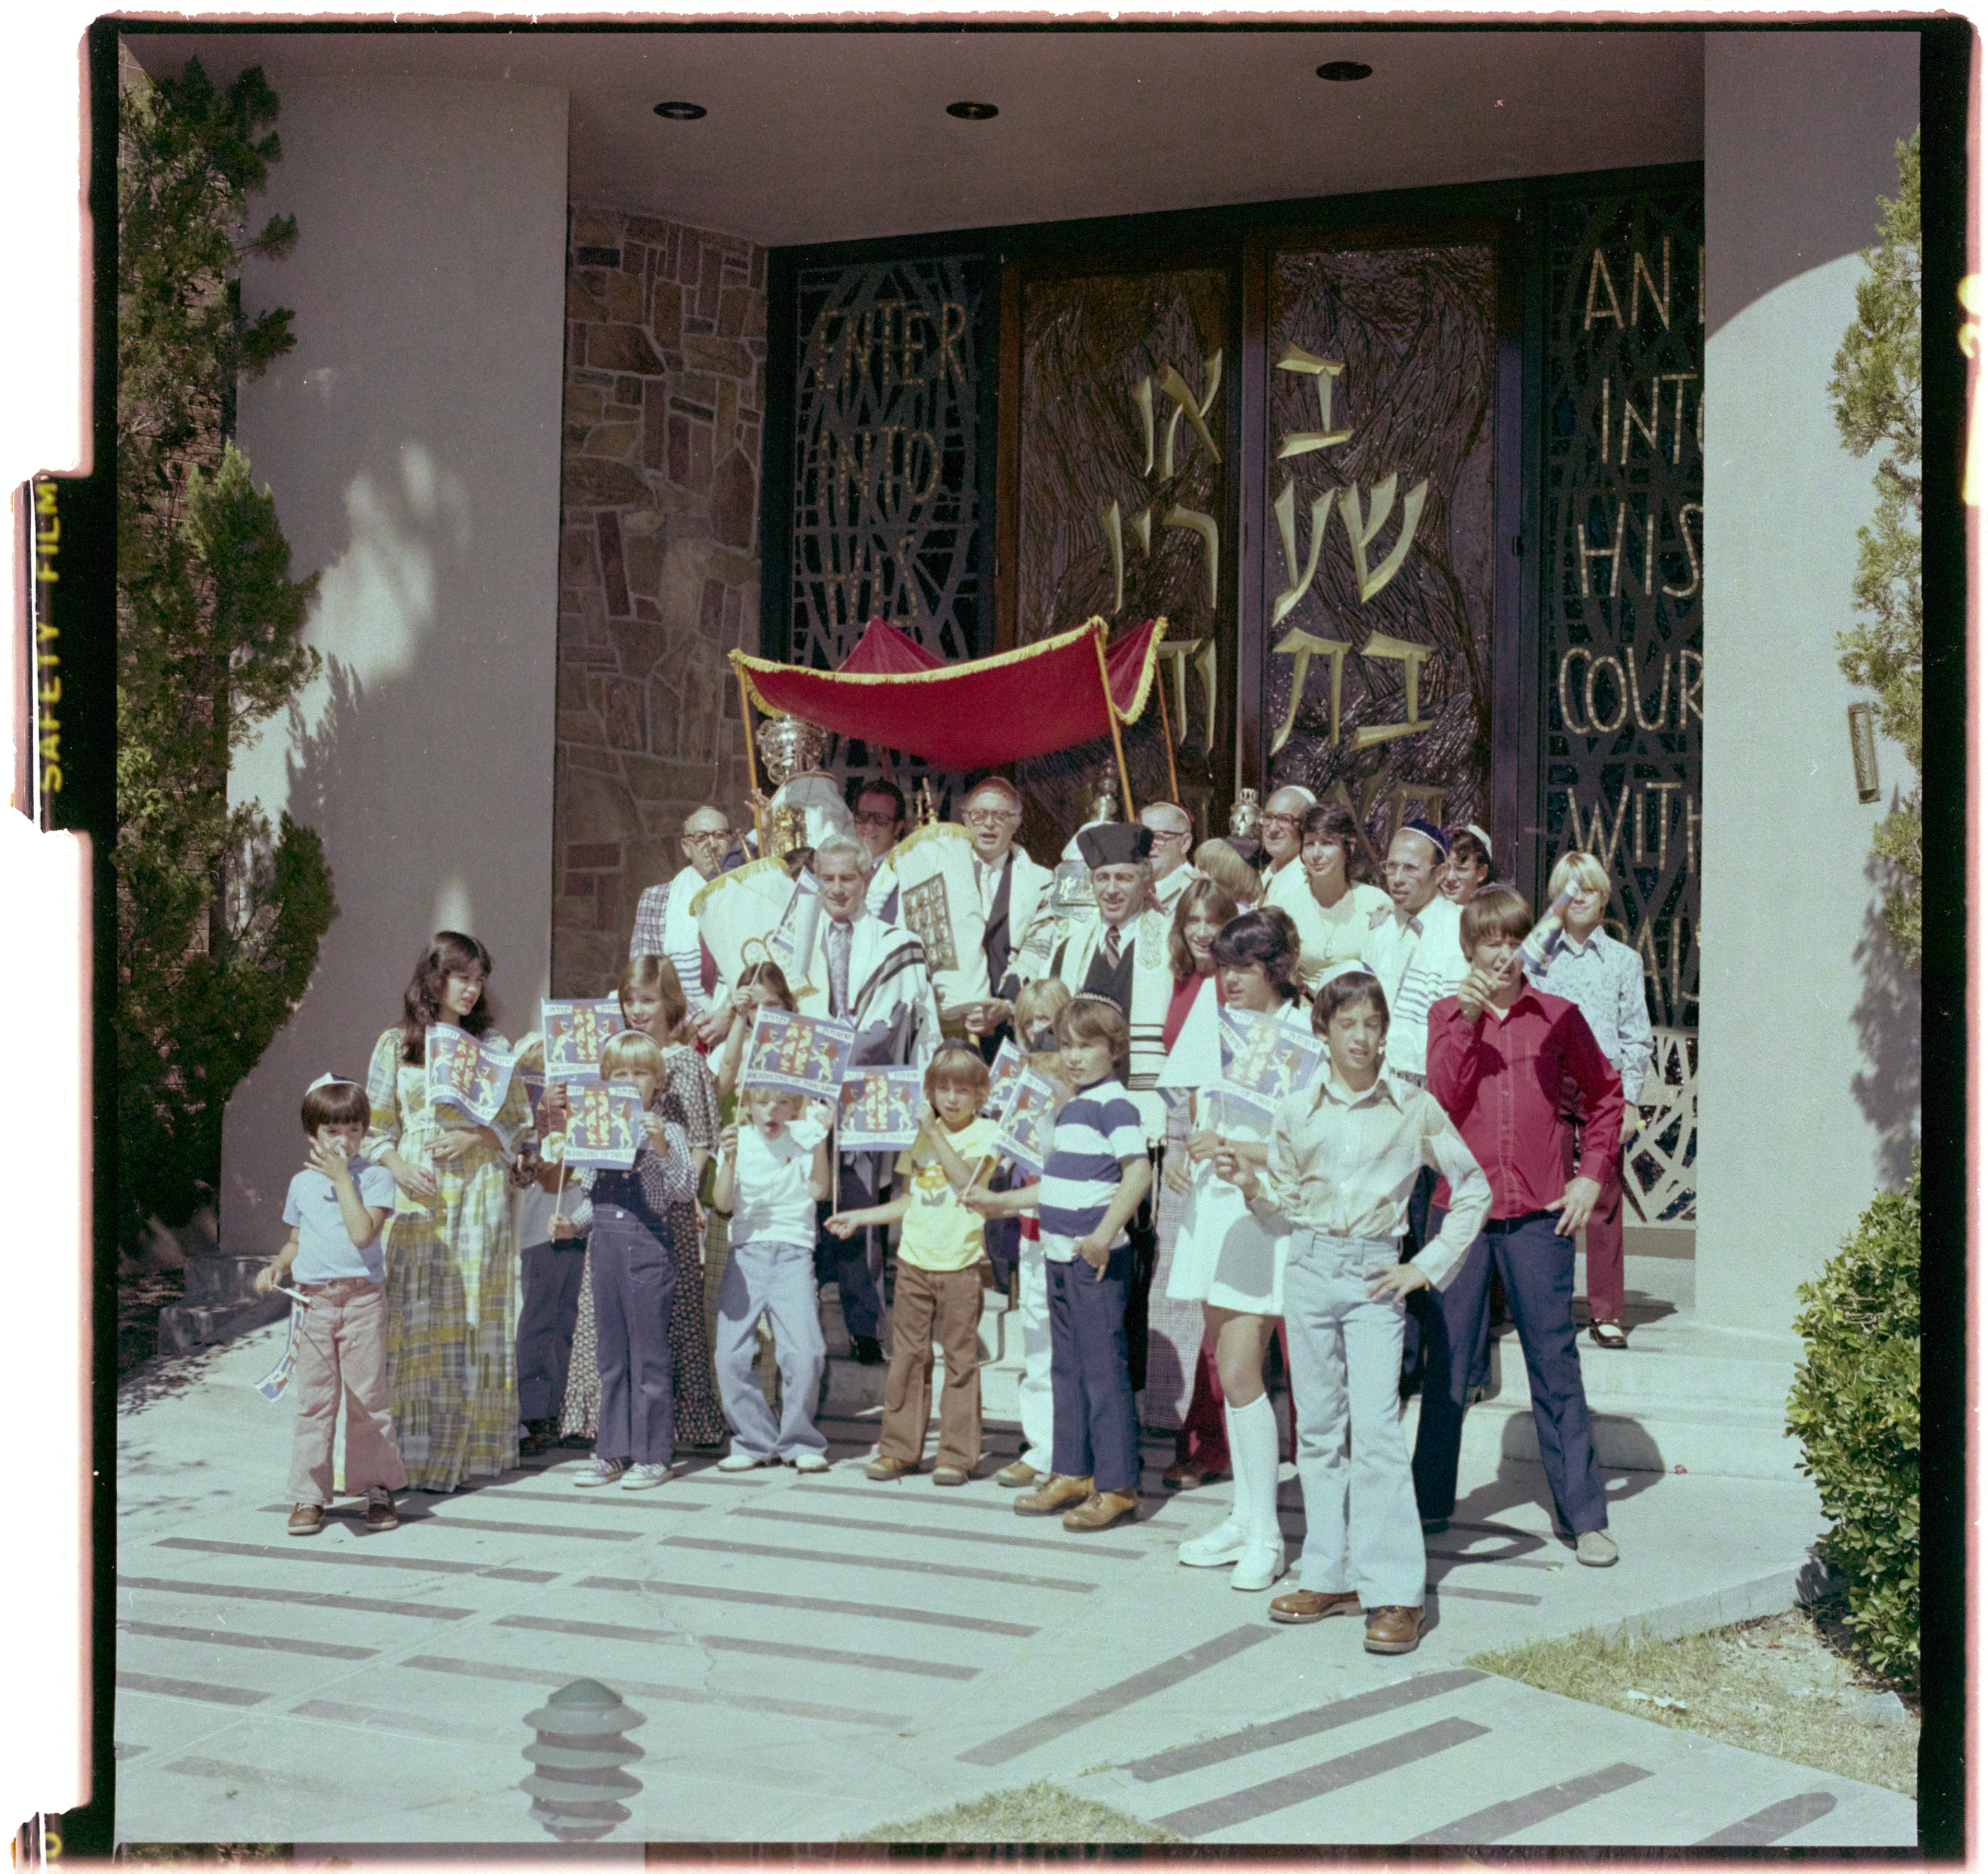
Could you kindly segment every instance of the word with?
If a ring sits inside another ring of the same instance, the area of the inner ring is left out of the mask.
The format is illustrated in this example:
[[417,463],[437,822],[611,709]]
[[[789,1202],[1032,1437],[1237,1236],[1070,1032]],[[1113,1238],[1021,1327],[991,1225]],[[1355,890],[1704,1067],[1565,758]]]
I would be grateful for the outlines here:
[[[1641,434],[1645,448],[1652,456],[1660,456],[1664,386],[1673,385],[1669,461],[1679,464],[1686,433],[1685,418],[1685,384],[1699,381],[1698,371],[1653,374],[1649,381],[1649,412],[1646,421],[1627,381],[1621,387],[1620,442],[1614,459],[1618,465],[1628,462],[1632,428]],[[1602,445],[1601,464],[1609,465],[1614,427],[1611,411],[1612,379],[1604,374],[1601,390],[1600,427]],[[1694,446],[1702,454],[1705,399],[1701,394],[1695,401]]]
[[[1619,330],[1628,330],[1636,324],[1645,293],[1664,330],[1670,330],[1672,308],[1672,239],[1666,234],[1660,243],[1660,275],[1654,274],[1641,247],[1631,250],[1628,314],[1625,320],[1604,250],[1598,246],[1592,252],[1587,277],[1583,331],[1591,330],[1598,323],[1612,320]],[[1705,323],[1705,247],[1698,248],[1697,323]]]
[[[1176,466],[1177,438],[1183,419],[1216,465],[1223,459],[1206,419],[1222,386],[1223,353],[1219,347],[1204,360],[1205,392],[1197,399],[1178,369],[1171,364],[1141,378],[1132,398],[1141,415],[1144,446],[1141,475],[1151,480],[1156,474],[1155,384],[1173,404],[1161,442],[1156,473],[1164,484],[1186,467],[1186,457]],[[1219,573],[1219,529],[1213,516],[1174,501],[1152,500],[1128,519],[1115,497],[1100,516],[1113,568],[1114,616],[1124,607],[1124,529],[1129,526],[1144,556],[1151,556],[1153,523],[1192,530],[1201,537],[1210,609],[1217,603]]]
[[[1557,685],[1563,723],[1570,734],[1615,734],[1632,715],[1638,729],[1650,732],[1669,727],[1672,689],[1671,658],[1668,653],[1662,660],[1661,682],[1654,715],[1645,715],[1641,684],[1630,679],[1625,665],[1635,661],[1632,647],[1625,658],[1607,653],[1598,655],[1577,646],[1562,654]],[[1676,652],[1676,729],[1683,729],[1694,715],[1702,722],[1702,655],[1687,647]],[[1597,678],[1605,673],[1611,682],[1616,703],[1612,717],[1604,719],[1597,705]],[[1574,678],[1576,659],[1586,667],[1584,679]],[[1575,707],[1577,696],[1585,713]]]
[[[63,779],[59,763],[59,722],[49,708],[61,700],[61,682],[56,672],[60,660],[52,648],[59,638],[59,627],[45,621],[36,621],[36,746],[39,763],[40,789],[44,794],[60,792]],[[56,486],[50,482],[41,482],[35,487],[35,580],[43,585],[56,583],[59,577],[55,564],[60,533]]]
[[[1289,739],[1303,696],[1310,660],[1316,654],[1330,658],[1330,744],[1339,744],[1344,661],[1351,647],[1346,643],[1295,627],[1273,647],[1275,654],[1295,656],[1290,699],[1270,753],[1276,755]],[[1423,732],[1437,725],[1418,715],[1421,667],[1435,655],[1432,648],[1375,631],[1358,654],[1363,658],[1399,659],[1405,666],[1405,719],[1398,722],[1364,726],[1356,729],[1349,739],[1352,748],[1361,749],[1403,736]]]
[[[942,303],[935,319],[931,311],[901,299],[878,298],[870,309],[855,314],[833,307],[824,311],[807,337],[807,360],[817,391],[830,391],[846,406],[857,387],[870,381],[874,357],[883,389],[945,378],[963,387],[965,374],[958,347],[968,330],[968,308],[950,299]],[[833,321],[841,321],[840,332],[831,330]]]
[[[1613,824],[1607,824],[1605,799],[1596,801],[1584,823],[1583,806],[1577,790],[1567,789],[1574,849],[1584,850],[1596,857],[1612,874],[1623,851],[1623,835],[1628,806],[1634,801],[1638,810],[1630,825],[1629,863],[1638,867],[1654,864],[1660,872],[1667,867],[1668,841],[1675,816],[1671,796],[1680,797],[1685,874],[1696,877],[1699,869],[1699,833],[1702,819],[1698,803],[1684,781],[1625,781],[1616,801]],[[1649,841],[1649,806],[1653,797],[1657,803],[1654,847]]]
[[[1586,520],[1577,518],[1569,529],[1577,563],[1581,597],[1613,597],[1622,594],[1625,550],[1629,508],[1628,501],[1618,501],[1611,544],[1599,547],[1588,546]],[[1690,564],[1689,582],[1676,587],[1665,581],[1659,588],[1664,595],[1677,599],[1689,598],[1698,590],[1702,576],[1699,551],[1691,532],[1692,516],[1703,517],[1702,503],[1686,501],[1677,510],[1675,530]],[[1645,597],[1655,590],[1661,571],[1657,544],[1658,514],[1655,510],[1644,512],[1640,584]],[[1596,593],[1591,581],[1590,562],[1605,562],[1609,568],[1608,591]]]

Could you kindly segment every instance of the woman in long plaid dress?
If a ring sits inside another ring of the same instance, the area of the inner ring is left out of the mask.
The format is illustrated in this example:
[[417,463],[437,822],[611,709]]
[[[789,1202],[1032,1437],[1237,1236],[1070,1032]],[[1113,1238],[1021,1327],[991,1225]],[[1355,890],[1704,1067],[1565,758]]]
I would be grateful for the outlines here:
[[505,1158],[527,1121],[526,1091],[515,1075],[493,1125],[474,1128],[441,1121],[429,1106],[424,1040],[428,1027],[445,1022],[481,1037],[490,1032],[483,998],[490,955],[474,937],[442,931],[418,963],[404,1000],[404,1020],[379,1037],[367,1074],[371,1124],[363,1150],[394,1175],[397,1192],[384,1248],[388,1323],[387,1378],[397,1441],[411,1490],[445,1493],[469,1477],[495,1475],[516,1466],[518,1449],[514,1326],[518,1260],[509,1226]]

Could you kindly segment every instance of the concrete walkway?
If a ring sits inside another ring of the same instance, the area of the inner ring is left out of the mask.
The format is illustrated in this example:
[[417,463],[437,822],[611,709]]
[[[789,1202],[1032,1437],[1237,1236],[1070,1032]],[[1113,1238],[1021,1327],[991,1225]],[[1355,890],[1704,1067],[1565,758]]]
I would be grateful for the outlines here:
[[[1175,1498],[1157,1484],[1171,1448],[1151,1442],[1141,1521],[1089,1539],[1019,1517],[992,1482],[868,1483],[860,1473],[874,1422],[831,1402],[832,1473],[718,1474],[702,1456],[655,1492],[574,1491],[570,1452],[450,1496],[407,1497],[399,1530],[368,1537],[350,1501],[311,1540],[288,1538],[282,1490],[291,1410],[251,1390],[282,1345],[277,1327],[154,1371],[120,1403],[117,1830],[128,1841],[272,1840],[326,1844],[551,1843],[529,1812],[526,1715],[573,1678],[597,1678],[640,1713],[628,1818],[589,1853],[631,1859],[642,1841],[823,1841],[1045,1778],[1201,1842],[1882,1848],[1915,1845],[1915,1808],[1908,1798],[1473,1672],[1463,1662],[1481,1649],[1595,1626],[1684,1632],[1785,1608],[1820,1519],[1807,1483],[1641,1471],[1608,1473],[1619,1566],[1587,1571],[1553,1534],[1538,1466],[1509,1456],[1466,1469],[1456,1524],[1430,1541],[1431,1630],[1412,1656],[1368,1656],[1354,1620],[1283,1629],[1222,1571],[1178,1568],[1173,1550],[1225,1513],[1226,1485]],[[1303,1532],[1296,1483],[1283,1486],[1293,1544]],[[1013,1449],[1012,1430],[994,1423],[989,1449]]]

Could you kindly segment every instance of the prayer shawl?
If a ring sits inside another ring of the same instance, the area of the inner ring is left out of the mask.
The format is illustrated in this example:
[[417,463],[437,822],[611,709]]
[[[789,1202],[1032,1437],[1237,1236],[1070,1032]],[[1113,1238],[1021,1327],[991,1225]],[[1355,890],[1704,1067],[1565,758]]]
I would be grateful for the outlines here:
[[[1131,1030],[1129,1070],[1124,1077],[1149,1144],[1158,1143],[1165,1134],[1166,1107],[1155,1090],[1165,1057],[1161,1033],[1175,985],[1168,951],[1168,920],[1149,909],[1122,928],[1120,942],[1132,958],[1131,1005],[1127,1013]],[[1101,945],[1105,925],[1094,913],[1077,925],[1057,952],[1047,973],[1058,976],[1074,994],[1080,993]]]
[[[933,968],[935,987],[942,1010],[952,1005],[1002,996],[1011,1000],[1020,982],[1014,966],[1023,941],[1049,891],[1053,874],[1016,845],[994,870],[988,902],[982,907],[976,886],[976,861],[959,828],[922,828],[894,847],[878,867],[867,894],[867,908],[877,917],[904,923],[905,892],[935,874],[935,850],[949,852],[945,885],[955,961],[951,968]],[[894,919],[888,912],[894,901],[898,907]]]

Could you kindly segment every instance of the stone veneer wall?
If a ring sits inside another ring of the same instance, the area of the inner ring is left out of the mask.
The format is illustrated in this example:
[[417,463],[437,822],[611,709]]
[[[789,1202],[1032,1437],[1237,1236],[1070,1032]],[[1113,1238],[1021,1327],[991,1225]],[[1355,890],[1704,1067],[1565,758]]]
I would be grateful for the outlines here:
[[639,894],[682,864],[674,838],[686,814],[707,803],[740,816],[748,786],[735,689],[724,654],[735,646],[758,648],[758,502],[766,348],[766,252],[742,238],[612,210],[574,208],[570,217],[563,454],[551,980],[554,996],[607,993],[626,951]]

